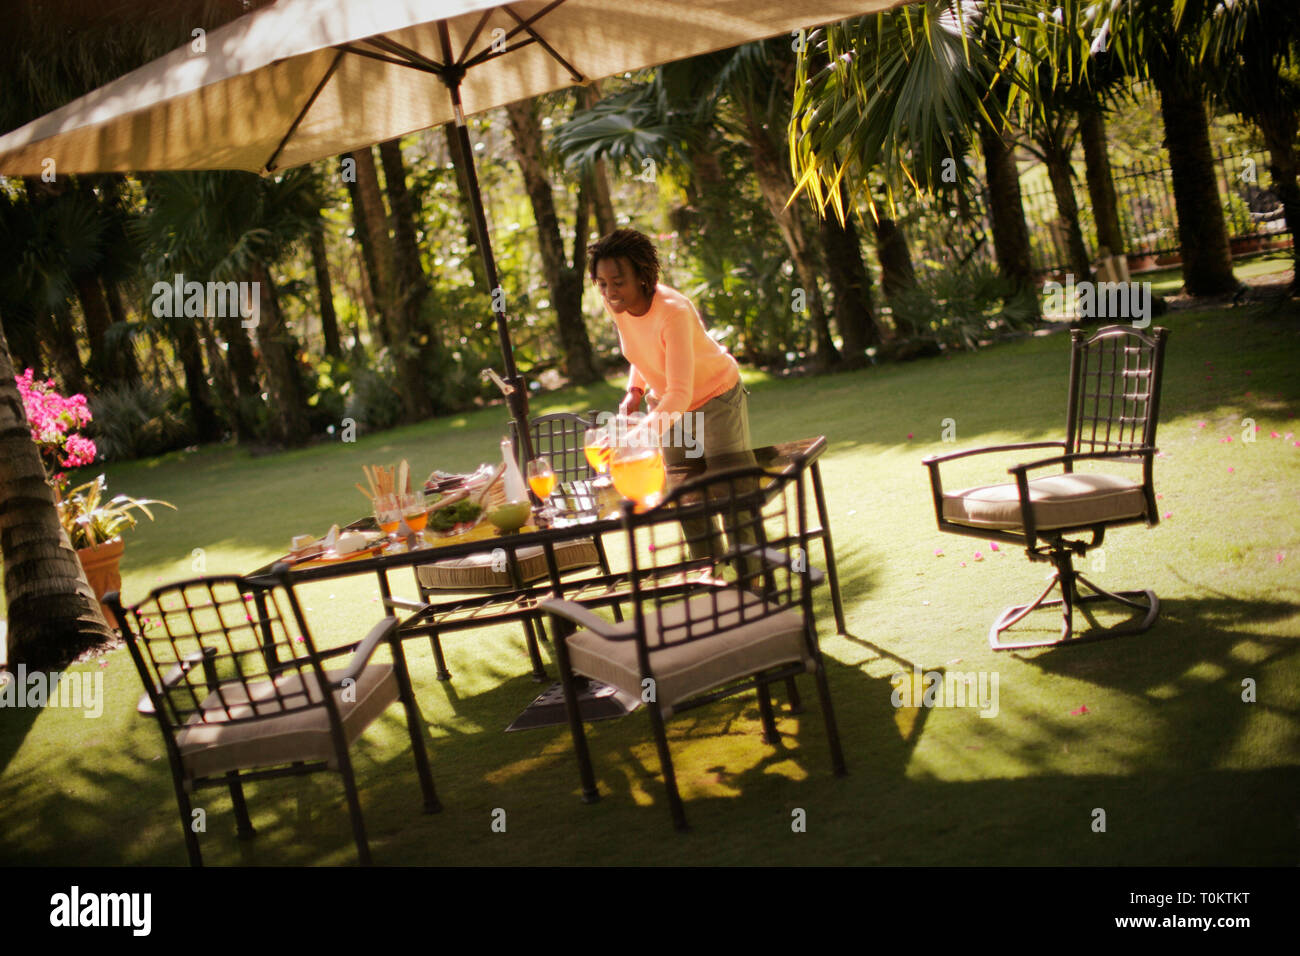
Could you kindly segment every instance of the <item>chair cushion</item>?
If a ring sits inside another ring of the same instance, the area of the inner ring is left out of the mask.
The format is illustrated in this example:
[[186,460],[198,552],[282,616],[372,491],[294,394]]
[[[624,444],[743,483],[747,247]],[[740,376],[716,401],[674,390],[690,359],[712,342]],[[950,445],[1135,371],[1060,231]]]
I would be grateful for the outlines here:
[[[815,666],[804,637],[803,613],[790,608],[740,625],[737,611],[740,601],[735,587],[717,591],[720,629],[707,636],[656,648],[660,642],[660,620],[670,626],[685,622],[686,600],[663,608],[658,618],[647,613],[646,623],[651,669],[656,682],[655,699],[666,717],[679,704],[692,696],[778,665],[802,661],[810,672]],[[573,671],[607,683],[639,698],[642,694],[641,673],[637,658],[634,619],[610,626],[622,640],[608,638],[589,630],[579,630],[567,640]],[[715,596],[707,593],[690,598],[692,620],[706,618]],[[745,615],[757,614],[761,608],[761,598],[745,593]],[[679,640],[676,631],[671,640]]]
[[[195,714],[177,736],[177,743],[188,777],[209,776],[236,769],[273,766],[295,762],[324,760],[336,770],[337,760],[331,737],[327,712],[323,706],[298,711],[291,708],[323,700],[314,672],[293,671],[274,679],[284,700],[283,706],[276,698],[270,680],[246,686],[237,682],[222,685],[219,689],[225,704],[215,691],[202,701],[202,715]],[[399,699],[397,682],[391,664],[370,664],[363,669],[354,688],[355,701],[344,701],[342,687],[333,691],[347,741],[350,745],[391,703]],[[243,722],[239,719],[256,715],[270,715],[261,720]],[[329,680],[339,680],[341,672],[326,672]],[[227,718],[227,706],[236,723]],[[290,712],[273,716],[287,708]]]
[[[1110,475],[1073,473],[1048,476],[1030,480],[1028,486],[1036,528],[1042,530],[1081,527],[1142,516],[1147,509],[1142,483]],[[964,525],[1001,529],[1021,529],[1021,515],[1018,489],[1014,483],[978,487],[944,494],[943,515],[946,520]]]
[[[475,554],[462,558],[446,560],[415,567],[417,579],[423,588],[434,590],[470,591],[488,589],[507,589],[513,586],[508,568],[500,571],[493,570],[493,555],[489,552]],[[558,569],[563,572],[597,566],[598,555],[594,541],[590,538],[563,541],[553,546]],[[548,573],[544,551],[540,545],[517,549],[516,554],[522,581],[526,584],[545,578]]]

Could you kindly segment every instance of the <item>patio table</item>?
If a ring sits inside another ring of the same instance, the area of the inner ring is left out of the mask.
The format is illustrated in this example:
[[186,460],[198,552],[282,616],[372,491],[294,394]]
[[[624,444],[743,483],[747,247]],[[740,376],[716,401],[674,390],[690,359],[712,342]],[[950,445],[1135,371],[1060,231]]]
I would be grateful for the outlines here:
[[[607,586],[593,588],[582,579],[563,580],[553,553],[556,543],[621,529],[620,498],[612,488],[593,488],[589,482],[567,483],[561,491],[578,506],[565,510],[552,525],[502,535],[486,523],[467,535],[435,540],[430,546],[326,563],[311,562],[289,567],[289,577],[295,585],[375,573],[384,607],[414,612],[398,625],[402,641],[440,631],[498,624],[538,615],[540,600],[551,595],[594,605],[617,605],[627,593]],[[817,513],[817,528],[809,528],[809,538],[821,540],[838,632],[844,633],[845,627],[829,524],[818,461],[828,446],[824,435],[726,455],[702,457],[668,468],[668,489],[703,474],[751,465],[800,481],[806,471],[811,479]],[[388,577],[389,571],[490,552],[498,548],[505,550],[515,588],[509,591],[457,596],[431,604],[393,597]],[[549,579],[523,584],[516,559],[517,551],[539,545],[545,556]],[[547,678],[536,646],[529,647],[535,679]],[[349,529],[368,527],[375,519],[367,517],[351,523]],[[253,571],[252,576],[266,575],[277,561]]]

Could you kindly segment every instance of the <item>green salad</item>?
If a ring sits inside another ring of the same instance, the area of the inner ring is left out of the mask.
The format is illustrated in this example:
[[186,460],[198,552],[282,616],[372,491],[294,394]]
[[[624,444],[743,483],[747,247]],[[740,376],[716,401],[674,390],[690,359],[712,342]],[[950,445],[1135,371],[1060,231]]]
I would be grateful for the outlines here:
[[469,499],[464,499],[434,512],[429,516],[428,527],[436,531],[449,531],[458,524],[473,522],[479,517],[481,510],[479,506]]

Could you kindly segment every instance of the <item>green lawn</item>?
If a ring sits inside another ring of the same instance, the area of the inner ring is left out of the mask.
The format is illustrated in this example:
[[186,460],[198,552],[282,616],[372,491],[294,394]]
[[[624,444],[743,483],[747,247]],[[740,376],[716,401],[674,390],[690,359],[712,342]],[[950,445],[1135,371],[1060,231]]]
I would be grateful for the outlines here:
[[[963,447],[1061,436],[1069,340],[1063,333],[1025,339],[983,351],[821,378],[781,381],[750,375],[756,443],[825,433],[831,444],[823,463],[852,637],[836,637],[824,593],[821,634],[851,775],[833,779],[819,712],[781,716],[782,748],[761,742],[756,701],[736,698],[670,722],[677,770],[694,831],[683,837],[671,829],[645,714],[592,726],[590,739],[604,800],[584,806],[566,729],[503,735],[502,731],[535,694],[518,627],[452,635],[445,640],[454,681],[437,683],[427,643],[411,642],[408,652],[444,813],[422,816],[399,708],[393,708],[354,747],[375,859],[386,864],[680,863],[1079,864],[1296,864],[1300,846],[1295,804],[1300,788],[1300,494],[1300,328],[1297,308],[1252,308],[1173,314],[1155,481],[1166,517],[1157,528],[1123,528],[1106,538],[1104,584],[1154,587],[1164,603],[1160,623],[1146,635],[1072,648],[1011,654],[988,651],[984,632],[1001,607],[1035,595],[1046,570],[1012,548],[936,532],[922,456]],[[494,457],[505,414],[492,410],[343,443],[255,459],[234,449],[211,449],[109,468],[111,488],[177,503],[131,537],[124,564],[124,593],[135,600],[159,582],[194,573],[249,570],[283,552],[292,536],[361,514],[360,465],[409,458],[415,470],[463,469]],[[141,687],[126,651],[102,661],[107,702],[98,720],[67,709],[0,710],[0,862],[23,864],[183,864],[186,858],[157,726],[133,712]],[[322,775],[308,782],[274,781],[249,788],[259,840],[236,843],[228,796],[207,790],[206,861],[215,864],[351,864],[355,859],[337,780]],[[996,673],[1000,712],[986,720],[974,709],[895,709],[890,676],[911,666]],[[325,640],[356,639],[380,614],[371,579],[306,588],[308,614]],[[537,411],[614,405],[611,386],[546,396]],[[952,480],[998,480],[1000,468],[970,465]],[[941,442],[942,422],[955,420],[956,444]],[[806,810],[806,833],[790,829],[794,809]],[[506,810],[506,833],[490,828],[496,808]],[[1254,442],[1242,440],[1245,417],[1259,425]],[[1096,809],[1105,810],[1106,832],[1093,832]],[[1246,680],[1255,682],[1256,702],[1242,701]]]

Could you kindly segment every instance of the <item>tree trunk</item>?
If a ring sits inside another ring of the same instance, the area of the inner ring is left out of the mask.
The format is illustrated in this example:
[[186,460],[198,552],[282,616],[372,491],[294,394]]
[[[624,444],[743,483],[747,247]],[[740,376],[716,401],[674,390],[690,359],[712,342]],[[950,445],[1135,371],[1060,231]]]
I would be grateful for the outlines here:
[[8,659],[10,668],[20,661],[34,668],[49,669],[61,667],[87,650],[108,643],[113,637],[69,539],[61,526],[37,447],[32,440],[4,334],[0,328],[0,551],[3,555],[8,624]]
[[[133,339],[129,336],[125,336],[120,347],[115,350],[111,359],[117,364],[119,379],[129,382],[140,382],[140,370]],[[111,319],[111,325],[126,325],[129,320],[118,283],[114,279],[104,278],[102,282]]]
[[1157,71],[1155,77],[1160,96],[1166,147],[1169,153],[1171,176],[1178,222],[1185,289],[1195,296],[1227,294],[1236,290],[1237,281],[1232,271],[1230,247],[1212,159],[1206,111],[1199,91],[1164,71]]
[[1103,247],[1109,255],[1123,256],[1126,252],[1126,244],[1119,218],[1117,197],[1110,164],[1104,116],[1100,108],[1091,107],[1079,111],[1079,125],[1085,160],[1086,179],[1095,222],[1099,252]]
[[815,337],[814,355],[818,364],[828,367],[840,363],[840,355],[833,341],[819,286],[821,267],[806,218],[808,211],[804,204],[786,203],[794,189],[788,158],[764,128],[760,117],[756,115],[751,104],[747,102],[744,107],[746,134],[760,190],[790,253],[804,296]]
[[324,341],[324,354],[338,359],[342,354],[337,317],[334,306],[328,258],[324,234],[324,220],[318,222],[311,232],[309,240],[314,272],[317,284],[320,307],[319,311]]
[[[263,403],[261,396],[262,388],[258,379],[256,358],[240,315],[216,317],[216,327],[227,346],[223,357],[220,353],[217,358],[224,359],[225,372],[233,401],[230,418],[238,442],[249,442],[262,437],[258,434],[257,411]],[[218,376],[218,366],[210,352],[209,363],[215,380]]]
[[[617,228],[617,221],[612,202],[609,176],[607,164],[603,158],[599,158],[593,164],[589,176],[589,184],[597,230],[600,236],[606,236]],[[579,88],[579,105],[585,109],[592,107],[600,98],[600,85],[597,81]]]
[[35,378],[42,380],[47,379],[36,323],[29,318],[19,318],[11,313],[0,316],[0,324],[11,342],[12,363],[19,369],[33,368]]
[[76,332],[72,320],[70,308],[65,305],[44,318],[50,332],[45,342],[51,352],[64,390],[70,393],[85,393],[89,391],[84,368],[80,355]]
[[273,279],[268,268],[261,262],[254,264],[254,279],[259,282],[260,310],[257,339],[267,380],[276,438],[281,443],[289,447],[303,445],[310,437],[306,404],[298,368],[298,343],[285,324],[280,310]]
[[423,320],[422,306],[429,293],[428,282],[422,267],[415,233],[413,203],[406,182],[406,175],[398,140],[390,140],[379,145],[383,165],[395,240],[393,244],[396,260],[393,316],[395,320],[393,348],[406,421],[419,421],[434,415],[436,403],[429,373],[429,366],[437,367],[439,347],[436,330],[429,328]]
[[[852,368],[866,363],[866,349],[880,344],[881,338],[874,314],[870,275],[862,258],[860,241],[853,218],[849,217],[842,227],[834,215],[819,219],[819,236],[827,269],[828,280],[834,295],[836,320],[842,336],[844,363]],[[848,198],[845,194],[845,207],[848,208]]]
[[177,354],[181,362],[186,382],[186,389],[189,395],[191,416],[199,443],[218,441],[222,436],[222,427],[214,409],[203,363],[199,340],[193,323],[183,319],[175,319],[172,330]]
[[979,129],[985,164],[988,195],[988,211],[999,274],[1012,286],[1012,296],[1032,305],[1035,314],[1042,314],[1038,297],[1034,292],[1033,269],[1029,234],[1024,215],[1018,168],[1015,158],[1015,148],[986,123],[979,123]]
[[[544,274],[551,293],[564,360],[565,373],[575,384],[586,384],[599,380],[582,309],[583,276],[567,262],[551,185],[543,163],[542,130],[535,111],[535,101],[524,100],[506,106],[515,151],[535,218]],[[584,188],[579,204],[575,253],[587,226],[586,193]]]
[[1273,181],[1272,188],[1283,204],[1284,217],[1293,242],[1293,292],[1300,290],[1300,186],[1297,181],[1299,163],[1294,145],[1296,136],[1297,116],[1295,110],[1281,109],[1260,111],[1253,117],[1263,134],[1270,156],[1270,169]]
[[[368,223],[365,210],[364,196],[356,179],[345,180],[352,206],[353,234],[361,252],[361,264],[362,298],[366,308],[373,340],[380,344],[387,344],[386,320],[380,307],[381,295]],[[355,162],[358,153],[350,153]],[[358,160],[355,167],[361,167]]]
[[894,220],[882,216],[875,220],[874,228],[878,259],[881,267],[881,285],[886,298],[894,305],[895,300],[914,292],[918,287],[909,247],[904,233]]
[[385,207],[372,151],[369,147],[348,154],[356,160],[357,192],[360,198],[370,256],[367,261],[377,293],[376,304],[380,314],[384,342],[392,344],[395,318],[396,285],[394,269],[395,255],[388,231]]
[[73,283],[80,303],[90,350],[90,358],[87,370],[95,383],[103,388],[118,385],[121,380],[118,365],[108,353],[105,338],[111,319],[107,303],[96,275],[89,271],[73,277]]
[[1074,192],[1073,179],[1069,152],[1053,137],[1043,137],[1037,141],[1043,152],[1047,171],[1055,199],[1060,219],[1066,233],[1068,264],[1076,282],[1092,281],[1091,264],[1080,225],[1078,207]]

